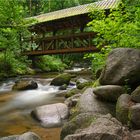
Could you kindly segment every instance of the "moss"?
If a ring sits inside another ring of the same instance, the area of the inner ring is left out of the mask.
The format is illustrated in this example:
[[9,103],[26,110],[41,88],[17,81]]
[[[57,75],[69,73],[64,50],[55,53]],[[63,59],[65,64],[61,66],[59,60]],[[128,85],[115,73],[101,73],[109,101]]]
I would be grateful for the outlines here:
[[117,101],[116,108],[116,115],[117,119],[123,123],[123,124],[127,124],[128,122],[128,108],[120,107],[118,102]]
[[61,136],[61,140],[63,140],[65,137],[66,136],[70,134],[72,134],[78,129],[80,129],[87,128],[91,123],[96,121],[96,117],[91,114],[85,113],[84,114],[80,114],[75,117],[65,124],[62,129]]
[[65,98],[68,98],[76,94],[81,93],[81,90],[80,90],[76,88],[72,89],[65,94]]
[[92,85],[92,82],[83,82],[85,83],[81,83],[77,84],[77,88],[79,89],[83,89],[84,87],[88,87]]
[[132,116],[129,110],[128,115],[128,120],[127,124],[129,128],[132,128],[132,124],[131,120],[133,119],[131,119],[132,117]]
[[52,80],[51,85],[60,86],[65,84],[69,85],[69,83],[71,79],[71,75],[66,73],[62,74],[61,74],[56,77]]
[[93,84],[93,87],[97,87],[100,86],[100,83],[98,78]]

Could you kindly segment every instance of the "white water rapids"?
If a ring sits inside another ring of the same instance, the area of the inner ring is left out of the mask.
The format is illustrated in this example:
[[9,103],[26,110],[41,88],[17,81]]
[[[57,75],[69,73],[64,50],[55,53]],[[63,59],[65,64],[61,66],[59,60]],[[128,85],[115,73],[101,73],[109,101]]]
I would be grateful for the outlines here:
[[[0,87],[0,94],[6,94],[8,93],[13,94],[9,101],[5,102],[0,108],[0,114],[3,113],[11,111],[15,109],[29,109],[38,106],[42,105],[47,104],[53,103],[60,102],[61,99],[62,101],[62,97],[57,96],[62,93],[67,92],[65,91],[61,91],[60,92],[59,87],[50,85],[50,81],[53,79],[46,79],[36,78],[32,78],[32,80],[36,81],[38,85],[38,88],[33,90],[17,91],[12,91],[12,87],[14,84],[14,80],[11,80],[3,83]],[[70,89],[73,87],[69,86],[68,89]],[[31,80],[30,78],[29,80]]]

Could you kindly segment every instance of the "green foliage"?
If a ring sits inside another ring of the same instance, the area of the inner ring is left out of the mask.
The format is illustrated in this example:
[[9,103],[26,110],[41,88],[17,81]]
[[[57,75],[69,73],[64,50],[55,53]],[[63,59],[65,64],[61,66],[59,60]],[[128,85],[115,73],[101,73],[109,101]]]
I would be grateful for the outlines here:
[[19,2],[23,7],[26,12],[26,16],[33,16],[38,15],[44,13],[52,12],[53,11],[60,10],[62,9],[71,7],[84,4],[89,3],[96,1],[98,0],[20,0]]
[[62,62],[59,58],[52,56],[47,56],[49,55],[45,56],[42,56],[38,57],[36,62],[35,65],[37,67],[44,71],[62,71],[68,66]]
[[93,10],[91,14],[91,18],[94,19],[87,25],[91,26],[93,31],[96,32],[97,32],[97,36],[95,40],[97,46],[101,46],[108,45],[115,47],[130,47],[139,48],[140,44],[140,27],[140,2],[139,2],[136,0],[134,0],[132,3],[130,0],[126,0],[123,2],[121,2],[117,9],[110,9],[110,13],[107,17],[106,15],[107,13],[106,12],[102,10],[94,9]]
[[99,53],[95,53],[87,54],[83,57],[85,58],[89,58],[92,59],[92,69],[95,74],[99,69],[102,69],[105,65],[105,61],[108,55],[108,53],[113,49],[109,46],[105,46],[104,49],[103,47]]
[[93,31],[97,33],[96,37],[92,40],[97,47],[109,46],[111,47],[103,48],[102,51],[99,53],[91,54],[84,57],[89,57],[93,60],[92,63],[92,67],[94,72],[103,67],[105,63],[105,60],[108,54],[111,50],[111,49],[119,47],[139,48],[140,46],[140,2],[137,0],[132,1],[130,0],[122,0],[119,5],[116,9],[110,9],[109,11],[109,15],[105,10],[93,9],[90,15],[90,16],[92,19],[92,20],[88,25],[92,30]]
[[1,73],[5,74],[4,73],[8,76],[13,76],[17,74],[26,74],[28,73],[27,68],[27,67],[29,63],[29,60],[27,63],[26,58],[22,57],[18,59],[16,57],[15,59],[15,54],[12,52],[8,51],[5,53],[1,53],[0,56],[0,73]]
[[0,50],[3,50],[0,55],[0,75],[3,76],[8,76],[27,73],[27,65],[30,64],[26,61],[26,57],[22,56],[21,53],[21,35],[28,34],[28,29],[27,31],[26,25],[28,21],[23,18],[24,14],[23,7],[20,5],[18,0],[0,0],[0,42]]

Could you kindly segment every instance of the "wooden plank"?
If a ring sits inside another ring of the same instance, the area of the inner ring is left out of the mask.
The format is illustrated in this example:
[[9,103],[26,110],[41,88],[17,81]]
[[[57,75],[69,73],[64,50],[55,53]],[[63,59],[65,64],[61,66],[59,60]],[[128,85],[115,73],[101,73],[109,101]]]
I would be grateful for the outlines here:
[[45,55],[49,54],[47,55],[52,54],[61,54],[70,53],[74,53],[89,52],[98,52],[101,50],[95,47],[96,46],[91,46],[91,47],[73,48],[68,49],[54,50],[50,50],[40,51],[36,51],[26,52],[22,54],[31,56],[35,55],[33,56],[41,55]]

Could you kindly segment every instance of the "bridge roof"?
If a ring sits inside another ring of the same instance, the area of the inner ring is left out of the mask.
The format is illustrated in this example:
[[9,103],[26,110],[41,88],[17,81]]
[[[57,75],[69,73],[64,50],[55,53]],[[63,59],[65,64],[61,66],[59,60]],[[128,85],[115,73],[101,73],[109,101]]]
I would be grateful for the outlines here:
[[89,9],[92,8],[107,9],[115,8],[118,4],[119,0],[102,0],[104,1],[100,1],[88,4],[76,6],[76,7],[69,8],[56,11],[44,14],[43,14],[36,16],[35,16],[31,18],[37,19],[38,22],[45,22],[59,19],[69,17],[78,15],[85,14],[90,12]]
[[[57,26],[59,28],[58,26],[61,24],[63,24],[62,26],[64,25],[63,23],[65,22],[65,26],[68,22],[69,29],[70,27],[71,29],[71,24],[74,25],[77,19],[81,21],[81,24],[84,22],[80,20],[88,20],[89,20],[88,13],[90,13],[90,9],[92,8],[105,9],[111,9],[117,7],[118,3],[119,5],[120,0],[102,0],[104,1],[100,1],[88,4],[82,5],[81,5],[74,7],[69,8],[56,11],[44,14],[43,14],[36,16],[30,18],[32,18],[38,21],[32,25],[30,26],[34,26],[33,29],[38,30],[45,28],[47,28],[44,30],[52,31],[56,29],[54,29],[55,27],[53,26]],[[69,24],[69,22],[70,22],[72,23]],[[67,23],[66,22],[67,19]],[[79,18],[80,16],[80,19]]]

